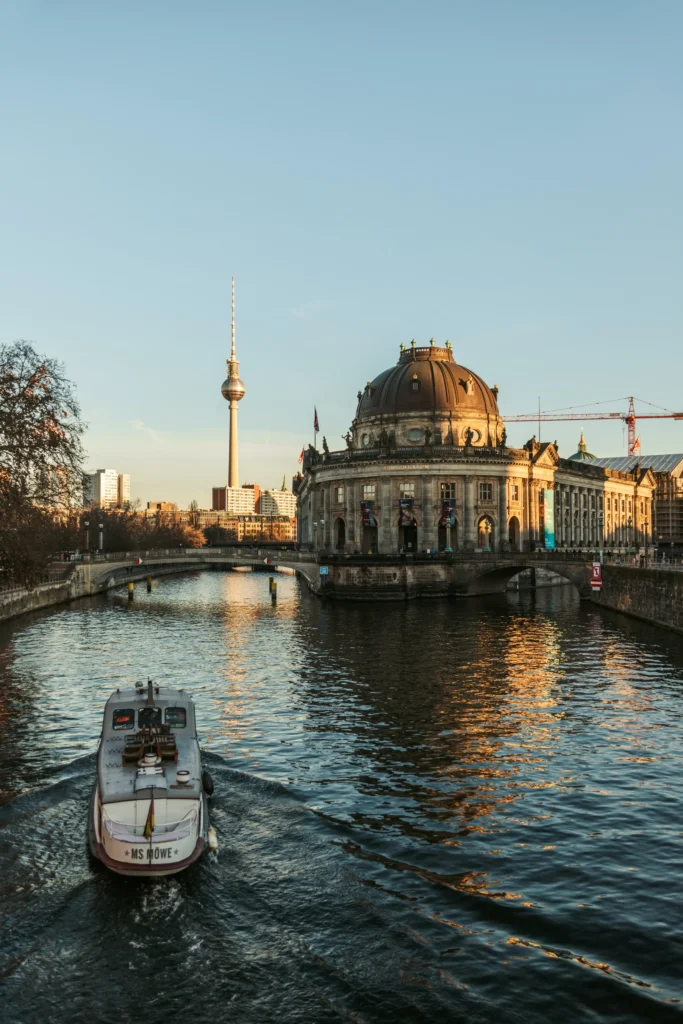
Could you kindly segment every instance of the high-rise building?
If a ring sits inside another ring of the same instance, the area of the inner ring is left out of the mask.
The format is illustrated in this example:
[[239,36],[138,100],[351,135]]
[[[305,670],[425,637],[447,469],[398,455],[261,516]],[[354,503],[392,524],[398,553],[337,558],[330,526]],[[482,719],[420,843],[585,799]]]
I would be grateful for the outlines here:
[[258,485],[251,484],[240,487],[213,487],[212,492],[212,510],[229,512],[237,514],[254,514],[260,491]]
[[118,474],[115,469],[99,469],[84,475],[83,500],[84,505],[96,504],[104,508],[126,505],[130,500],[130,476],[126,474]]
[[296,496],[290,491],[284,488],[280,490],[273,490],[269,489],[261,491],[258,511],[263,515],[287,515],[291,517],[296,516],[296,511],[297,501]]
[[119,474],[117,482],[117,502],[119,506],[127,506],[130,502],[130,474]]
[[231,355],[227,363],[227,379],[222,383],[221,392],[223,396],[229,403],[230,416],[229,425],[229,461],[228,488],[239,488],[238,455],[238,440],[237,417],[238,402],[243,398],[246,390],[244,385],[239,378],[238,368],[239,364],[236,359],[235,336],[235,309],[234,276],[232,282],[231,350]]

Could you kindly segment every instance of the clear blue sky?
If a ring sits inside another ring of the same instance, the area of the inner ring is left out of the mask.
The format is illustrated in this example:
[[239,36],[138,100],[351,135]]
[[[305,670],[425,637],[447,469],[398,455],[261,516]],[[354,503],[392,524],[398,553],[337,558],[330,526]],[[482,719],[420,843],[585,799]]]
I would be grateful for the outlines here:
[[[353,418],[357,389],[396,359],[400,342],[451,339],[457,359],[499,388],[502,414],[565,406],[618,398],[632,393],[671,409],[682,407],[683,164],[683,4],[678,0],[402,2],[229,2],[24,0],[0,6],[0,341],[26,338],[67,364],[88,421],[88,464],[131,472],[133,494],[143,499],[209,502],[211,485],[227,478],[227,405],[219,394],[229,345],[230,274],[236,275],[238,354],[247,394],[240,407],[241,476],[271,487],[296,470],[299,450],[311,437],[313,404],[332,448]],[[643,451],[683,451],[683,423],[642,421]],[[587,424],[588,445],[596,454],[622,454],[625,442],[619,424]],[[575,450],[580,424],[548,424],[564,455]],[[522,424],[509,428],[510,443],[523,443],[536,428]]]

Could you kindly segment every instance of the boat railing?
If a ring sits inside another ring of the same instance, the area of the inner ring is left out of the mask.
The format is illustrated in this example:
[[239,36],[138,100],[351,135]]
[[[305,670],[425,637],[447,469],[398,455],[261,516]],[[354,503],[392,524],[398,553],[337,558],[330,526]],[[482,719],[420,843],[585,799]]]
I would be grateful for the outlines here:
[[[172,841],[186,838],[192,832],[197,820],[197,811],[193,810],[177,821],[155,824],[151,837],[152,841]],[[140,842],[140,837],[144,836],[146,825],[115,821],[105,815],[102,820],[106,830],[113,839],[124,842]]]

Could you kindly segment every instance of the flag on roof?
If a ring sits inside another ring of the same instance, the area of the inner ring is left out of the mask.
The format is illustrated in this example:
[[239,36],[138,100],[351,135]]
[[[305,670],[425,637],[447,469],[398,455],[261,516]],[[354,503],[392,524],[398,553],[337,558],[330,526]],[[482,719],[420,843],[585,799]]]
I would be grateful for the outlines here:
[[640,437],[638,436],[635,441],[633,445],[632,454],[635,455],[640,452],[641,446]]
[[299,457],[298,460],[299,463],[302,463],[304,458],[304,449],[303,446]]

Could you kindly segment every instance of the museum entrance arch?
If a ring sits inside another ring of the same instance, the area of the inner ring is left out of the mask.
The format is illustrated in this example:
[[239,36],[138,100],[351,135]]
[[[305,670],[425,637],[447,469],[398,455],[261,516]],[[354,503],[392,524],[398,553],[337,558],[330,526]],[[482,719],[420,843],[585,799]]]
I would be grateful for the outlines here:
[[378,529],[376,525],[372,526],[364,524],[362,528],[361,548],[363,554],[378,554]]
[[334,546],[337,551],[343,551],[346,543],[346,527],[344,519],[340,518],[336,518],[334,525]]
[[416,519],[412,520],[399,526],[399,550],[404,552],[413,553],[417,551],[418,539],[418,525]]
[[490,551],[494,550],[494,526],[493,521],[490,516],[482,516],[479,521],[477,530],[478,542],[478,549],[484,551]]
[[508,540],[511,552],[518,552],[520,549],[519,545],[520,541],[520,525],[517,516],[512,516],[509,522],[508,529]]

